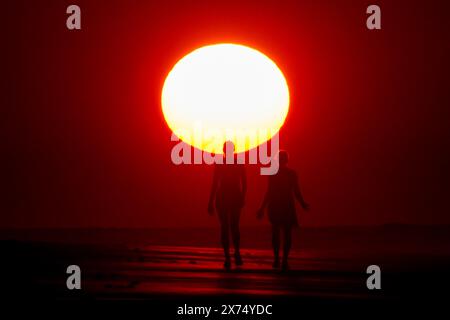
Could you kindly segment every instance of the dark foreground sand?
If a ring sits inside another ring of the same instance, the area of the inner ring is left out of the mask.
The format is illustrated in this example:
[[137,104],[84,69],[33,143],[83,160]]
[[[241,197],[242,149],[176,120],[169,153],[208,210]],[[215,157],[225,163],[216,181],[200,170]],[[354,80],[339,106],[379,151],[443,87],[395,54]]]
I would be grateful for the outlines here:
[[[77,229],[63,230],[3,230],[0,244],[2,253],[3,295],[12,300],[40,299],[54,301],[144,300],[181,303],[196,302],[252,301],[265,302],[283,301],[293,306],[304,303],[319,305],[354,304],[385,305],[415,301],[439,301],[448,299],[447,289],[450,269],[450,228],[440,227],[385,226],[373,228],[358,227],[318,229],[306,229],[296,233],[291,259],[291,269],[287,274],[271,268],[270,238],[267,229],[242,228],[242,236],[244,266],[227,271],[222,268],[222,250],[218,248],[216,229],[94,230]],[[382,291],[369,291],[366,286],[366,267],[372,264],[380,265],[382,272]],[[82,291],[66,290],[66,267],[72,264],[80,265],[82,272]]]

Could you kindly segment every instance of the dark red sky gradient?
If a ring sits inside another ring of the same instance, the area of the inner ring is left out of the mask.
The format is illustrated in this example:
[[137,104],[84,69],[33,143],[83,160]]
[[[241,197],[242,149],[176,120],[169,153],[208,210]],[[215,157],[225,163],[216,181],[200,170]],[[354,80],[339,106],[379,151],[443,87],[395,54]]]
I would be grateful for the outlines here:
[[[197,47],[211,43],[232,42],[251,46],[270,56],[284,72],[291,90],[291,110],[281,133],[281,146],[291,153],[291,166],[299,171],[304,194],[313,209],[299,218],[303,224],[314,226],[396,223],[450,224],[449,185],[450,118],[448,92],[448,7],[442,5],[446,2],[414,1],[228,1],[24,1],[2,4],[2,53],[3,97],[1,122],[2,192],[0,227],[101,227],[204,226],[218,223],[206,213],[212,168],[206,165],[176,166],[171,163],[170,154],[173,143],[161,112],[160,94],[165,76],[177,60]],[[259,224],[254,216],[265,188],[266,178],[259,176],[257,168],[249,168],[249,193],[242,224]],[[381,4],[382,12],[382,31],[370,31],[365,28],[366,8],[371,3]],[[80,5],[82,12],[82,31],[68,31],[65,25],[66,7],[73,3]]]

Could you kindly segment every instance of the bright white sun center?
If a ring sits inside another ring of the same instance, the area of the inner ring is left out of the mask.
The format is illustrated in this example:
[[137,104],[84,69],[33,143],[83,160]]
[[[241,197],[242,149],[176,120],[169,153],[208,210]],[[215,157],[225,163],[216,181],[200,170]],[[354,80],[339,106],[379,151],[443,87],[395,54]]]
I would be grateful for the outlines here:
[[222,153],[223,143],[228,140],[234,141],[236,152],[241,152],[251,149],[268,140],[281,128],[287,115],[289,107],[289,92],[287,83],[282,73],[275,63],[259,51],[245,46],[233,44],[217,44],[200,48],[190,53],[177,62],[166,78],[162,92],[162,109],[166,120],[173,133],[186,143],[208,152]]

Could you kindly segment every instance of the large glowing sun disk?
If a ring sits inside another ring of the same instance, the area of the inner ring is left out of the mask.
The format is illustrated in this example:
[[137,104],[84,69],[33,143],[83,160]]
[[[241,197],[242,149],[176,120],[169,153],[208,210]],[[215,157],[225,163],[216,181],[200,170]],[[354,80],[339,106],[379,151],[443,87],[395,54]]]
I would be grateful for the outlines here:
[[200,149],[210,152],[221,153],[223,143],[227,140],[231,140],[235,143],[237,152],[249,150],[268,140],[281,128],[287,115],[289,107],[289,92],[287,83],[281,71],[273,61],[259,51],[245,46],[233,44],[217,44],[200,48],[190,53],[177,62],[166,78],[162,92],[162,109],[167,123],[175,135],[185,142]]

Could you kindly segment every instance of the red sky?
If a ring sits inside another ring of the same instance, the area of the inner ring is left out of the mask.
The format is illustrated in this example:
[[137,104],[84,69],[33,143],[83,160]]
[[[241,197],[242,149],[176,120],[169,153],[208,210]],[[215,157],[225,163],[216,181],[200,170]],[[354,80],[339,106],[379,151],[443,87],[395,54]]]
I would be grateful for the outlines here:
[[[382,11],[382,31],[368,31],[365,25],[367,1],[228,1],[75,1],[82,9],[82,31],[68,31],[65,25],[67,1],[33,1],[11,2],[2,6],[4,29],[2,57],[5,100],[2,104],[1,146],[4,173],[0,227],[96,227],[209,226],[218,223],[206,213],[212,168],[207,166],[176,166],[171,163],[170,151],[174,144],[161,112],[160,95],[165,76],[177,60],[194,49],[207,44],[229,42],[252,46],[272,58],[285,73],[291,92],[290,112],[280,135],[282,147],[291,153],[291,166],[299,172],[305,197],[311,205],[311,213],[301,214],[300,223],[313,226],[396,223],[441,224],[450,222],[448,195],[450,151],[448,81],[448,8],[443,1],[377,1]],[[259,176],[257,168],[248,167],[249,194],[241,223],[248,225],[260,224],[254,217],[266,185],[266,178]]]

